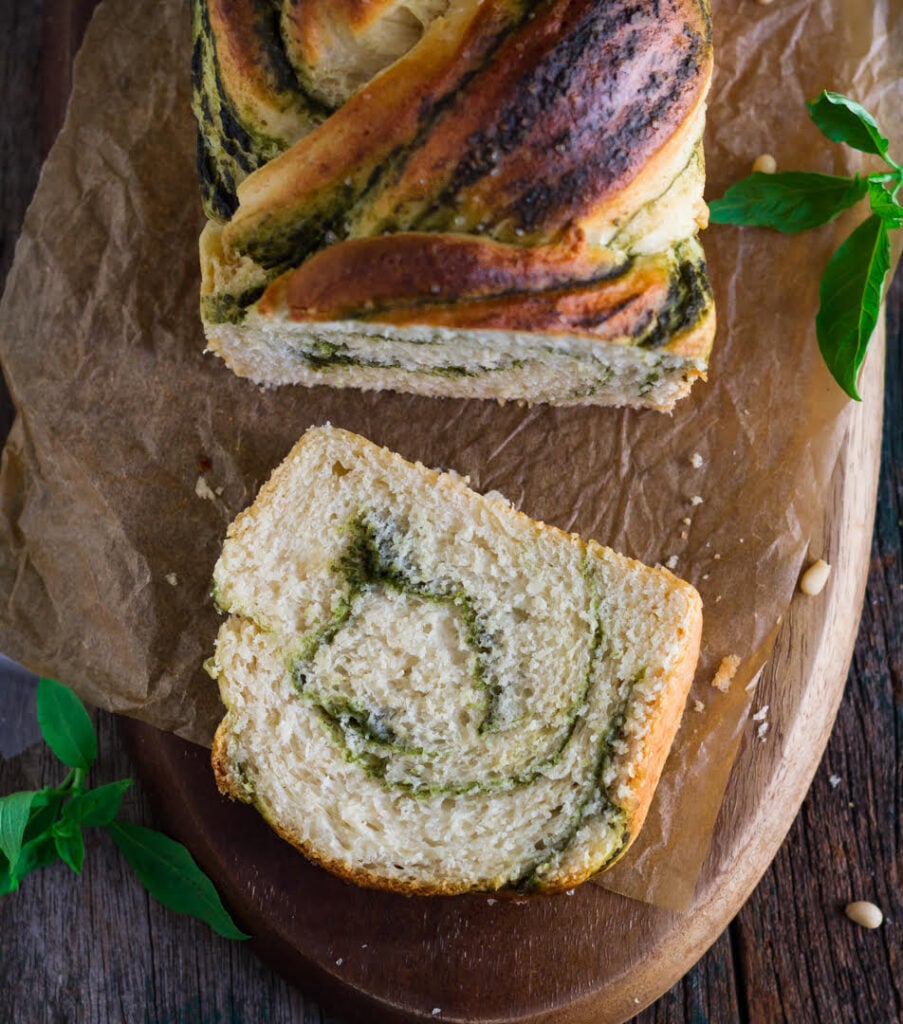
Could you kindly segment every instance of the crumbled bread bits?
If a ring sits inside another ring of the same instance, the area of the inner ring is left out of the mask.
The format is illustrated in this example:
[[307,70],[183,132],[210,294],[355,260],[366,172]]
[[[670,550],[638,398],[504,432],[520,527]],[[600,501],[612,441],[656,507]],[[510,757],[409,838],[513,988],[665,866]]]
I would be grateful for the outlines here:
[[684,540],[688,539],[688,531],[684,530],[680,532],[680,537],[683,541]]
[[195,487],[195,492],[198,498],[212,501],[216,501],[216,495],[207,482],[206,478],[201,474],[197,480]]
[[696,699],[698,700],[694,700],[694,710],[700,713],[704,711],[705,705],[703,701]]
[[575,889],[570,889],[566,891],[566,895],[569,896],[573,896],[575,893]]
[[836,774],[832,774],[829,778],[829,783],[832,789],[836,789],[842,782],[842,778]]
[[684,517],[681,521],[683,525],[687,526],[691,525],[691,518],[689,517]]
[[[775,159],[771,154],[765,153],[757,157],[752,165],[752,171],[767,174],[774,174],[777,169],[777,164]],[[770,3],[772,0],[758,0],[759,3]]]
[[488,898],[486,901],[487,905],[495,905],[497,902],[497,900],[493,898]]
[[756,736],[760,742],[765,742],[767,733],[770,727],[769,723],[766,721],[762,721],[759,725]]
[[702,504],[704,499],[698,495],[693,495],[690,500],[693,506],[697,506]]
[[700,468],[704,465],[704,461],[702,456],[699,452],[694,452],[690,458],[690,462],[693,468]]
[[818,559],[805,571],[800,579],[799,588],[805,594],[812,596],[819,594],[824,589],[832,567],[822,559]]
[[846,916],[854,922],[867,929],[876,929],[883,923],[883,914],[879,907],[869,901],[855,901],[848,904],[845,909]]
[[666,569],[673,570],[677,565],[678,559],[678,555],[672,554],[665,563]]
[[335,962],[337,966],[341,966],[343,963],[343,958],[339,957],[341,958],[337,958]]
[[752,715],[752,720],[758,722],[764,721],[766,719],[769,708],[769,705],[765,704],[757,712]]
[[740,660],[739,656],[732,654],[723,658],[712,681],[712,686],[722,692],[728,692],[732,681],[740,664]]
[[177,574],[175,572],[166,574],[165,579],[171,586],[176,587],[179,582]]
[[442,1013],[441,1008],[437,1007],[436,1007],[432,1009],[431,1014],[433,1016],[438,1016]]

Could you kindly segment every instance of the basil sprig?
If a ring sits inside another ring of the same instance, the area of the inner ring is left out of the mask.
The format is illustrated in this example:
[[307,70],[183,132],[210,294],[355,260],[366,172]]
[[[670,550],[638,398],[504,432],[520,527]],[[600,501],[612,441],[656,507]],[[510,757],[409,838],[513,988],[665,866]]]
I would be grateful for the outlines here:
[[856,382],[877,322],[890,264],[891,246],[889,232],[903,227],[903,207],[896,198],[903,184],[903,167],[889,156],[889,143],[872,115],[857,102],[838,93],[824,91],[806,105],[811,119],[827,138],[881,158],[889,169],[865,176],[843,177],[796,171],[772,174],[757,172],[731,186],[722,198],[710,202],[711,220],[715,223],[768,227],[792,235],[827,223],[867,196],[872,214],[842,243],[830,259],[820,282],[820,305],[816,318],[816,332],[820,351],[835,380],[852,399],[860,400]]
[[97,736],[84,705],[69,688],[46,677],[39,682],[37,697],[38,722],[44,739],[56,756],[72,769],[59,786],[10,794],[0,798],[0,898],[15,891],[27,874],[60,859],[80,874],[85,856],[84,827],[97,827],[106,829],[149,894],[171,909],[198,918],[228,939],[247,939],[223,906],[212,882],[196,863],[187,848],[157,831],[117,820],[124,791],[133,784],[131,779],[124,779],[92,789],[85,788],[85,777],[97,756]]

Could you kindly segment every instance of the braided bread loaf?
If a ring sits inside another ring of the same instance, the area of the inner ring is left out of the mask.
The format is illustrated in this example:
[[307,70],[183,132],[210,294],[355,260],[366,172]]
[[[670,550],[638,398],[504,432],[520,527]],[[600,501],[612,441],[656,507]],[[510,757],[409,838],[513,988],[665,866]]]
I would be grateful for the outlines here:
[[712,63],[707,0],[284,0],[281,6],[253,0],[196,0],[194,68],[200,175],[208,224],[201,236],[202,314],[209,345],[237,373],[260,382],[387,388],[429,394],[571,403],[632,404],[669,409],[705,371],[716,320],[697,230],[704,225],[702,131]]
[[620,857],[641,827],[682,712],[699,648],[702,604],[696,591],[664,570],[650,569],[592,543],[532,521],[500,499],[477,495],[459,478],[424,469],[343,430],[309,429],[247,510],[231,526],[214,574],[216,601],[231,616],[221,627],[209,671],[217,678],[227,712],[216,734],[212,758],[220,790],[255,805],[279,833],[321,864],[363,885],[434,894],[511,887],[543,892],[569,888]]

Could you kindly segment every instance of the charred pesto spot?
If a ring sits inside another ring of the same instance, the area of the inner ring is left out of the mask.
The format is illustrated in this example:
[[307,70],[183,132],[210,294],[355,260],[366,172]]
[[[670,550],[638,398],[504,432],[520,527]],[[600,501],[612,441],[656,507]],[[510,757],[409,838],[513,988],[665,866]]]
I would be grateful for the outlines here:
[[205,323],[212,324],[230,323],[235,324],[241,323],[245,316],[249,307],[260,298],[264,290],[264,286],[258,286],[236,294],[221,292],[201,296],[201,315]]
[[638,342],[641,347],[652,349],[662,347],[678,333],[689,329],[695,325],[711,306],[712,294],[704,261],[683,259],[678,262],[670,281],[668,293],[662,308],[657,311],[654,322],[646,333]]
[[[707,43],[688,23],[683,26],[680,44],[663,52],[659,17],[645,5],[623,0],[605,5],[594,5],[513,83],[508,101],[491,128],[474,133],[432,209],[417,225],[433,231],[448,223],[458,202],[488,176],[502,172],[509,156],[529,149],[552,150],[559,155],[540,179],[500,179],[490,223],[470,228],[476,233],[492,233],[495,225],[510,225],[524,233],[554,230],[582,211],[583,207],[632,175],[671,122],[676,104],[690,102],[690,80],[699,74]],[[637,64],[648,69],[646,78],[637,89],[629,77]]]

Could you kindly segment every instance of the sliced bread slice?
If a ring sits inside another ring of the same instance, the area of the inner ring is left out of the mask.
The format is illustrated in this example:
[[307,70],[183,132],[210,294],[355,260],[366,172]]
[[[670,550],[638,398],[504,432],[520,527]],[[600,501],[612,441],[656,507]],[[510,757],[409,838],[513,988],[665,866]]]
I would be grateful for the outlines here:
[[212,761],[220,791],[256,806],[274,829],[313,860],[359,884],[420,894],[507,888],[549,892],[569,888],[616,860],[639,832],[683,710],[699,649],[702,604],[695,590],[665,570],[653,569],[526,517],[500,498],[479,496],[461,478],[416,466],[354,434],[328,427],[308,430],[254,501],[232,524],[215,571],[215,597],[229,617],[221,628],[209,666],[228,710],[215,738]]

